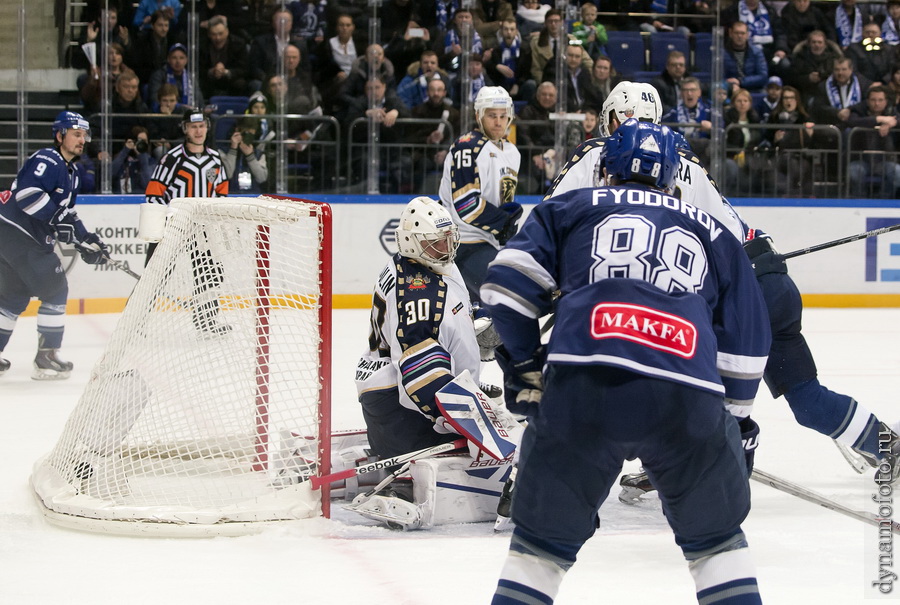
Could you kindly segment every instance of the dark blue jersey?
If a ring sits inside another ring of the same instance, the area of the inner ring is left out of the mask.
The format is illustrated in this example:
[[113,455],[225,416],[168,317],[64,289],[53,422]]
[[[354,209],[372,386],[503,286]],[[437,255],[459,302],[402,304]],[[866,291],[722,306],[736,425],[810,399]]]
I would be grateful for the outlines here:
[[747,416],[765,365],[770,339],[766,309],[748,259],[737,239],[706,212],[674,197],[641,186],[578,189],[538,204],[519,232],[490,266],[482,294],[512,360],[528,359],[539,345],[536,319],[552,311],[551,293],[560,290],[557,319],[548,348],[549,363],[609,365],[725,395],[733,414]]
[[48,248],[52,248],[56,236],[51,221],[65,210],[74,207],[77,194],[80,187],[80,177],[75,164],[66,161],[55,148],[45,148],[30,156],[19,172],[11,188],[11,195],[7,200],[0,199],[0,220],[13,226]]

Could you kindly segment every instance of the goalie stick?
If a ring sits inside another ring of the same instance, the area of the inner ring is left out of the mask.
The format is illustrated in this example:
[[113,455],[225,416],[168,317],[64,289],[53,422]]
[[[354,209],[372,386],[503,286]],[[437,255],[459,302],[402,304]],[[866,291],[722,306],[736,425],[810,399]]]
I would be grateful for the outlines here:
[[465,438],[461,438],[454,441],[426,448],[416,451],[361,465],[357,467],[326,475],[320,477],[314,476],[310,479],[313,489],[319,489],[321,486],[352,477],[385,469],[398,465],[402,465],[413,460],[424,458],[466,447],[468,442]]
[[861,233],[797,250],[785,254],[783,258],[789,259],[836,246],[888,233],[900,229],[900,223],[894,225]]
[[[117,269],[122,271],[137,280],[141,280],[141,275],[131,270],[123,261],[112,259],[107,253],[106,257],[107,263]],[[90,247],[77,243],[73,244],[79,253],[84,252],[96,252],[98,249]]]

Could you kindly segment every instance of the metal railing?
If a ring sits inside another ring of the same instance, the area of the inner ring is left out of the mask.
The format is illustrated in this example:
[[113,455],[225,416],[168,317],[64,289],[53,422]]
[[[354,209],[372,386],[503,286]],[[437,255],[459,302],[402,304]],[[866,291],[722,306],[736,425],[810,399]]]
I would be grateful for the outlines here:
[[[553,120],[557,123],[564,122],[565,126],[560,127],[564,130],[562,145],[556,146],[556,132],[551,123],[541,121],[516,119],[515,123],[516,129],[516,146],[521,155],[521,161],[518,179],[518,194],[544,195],[554,179],[571,156],[575,147],[584,140],[583,130],[579,122],[568,120]],[[555,142],[548,139],[538,142],[542,131],[553,131]]]
[[751,147],[724,146],[723,174],[719,180],[720,190],[728,197],[754,196],[765,197],[839,197],[845,190],[844,177],[847,173],[841,132],[835,125],[814,125],[810,144],[799,147],[788,141],[789,146],[782,144],[783,136],[778,136],[777,132],[792,133],[806,130],[803,124],[730,124],[725,128],[723,140],[727,141],[732,132],[744,129],[759,133],[758,142]]
[[[435,119],[401,118],[390,128],[399,130],[393,131],[392,142],[377,142],[380,150],[376,180],[378,193],[415,193],[426,192],[436,194],[443,166],[443,158],[456,136],[452,124],[445,120]],[[361,117],[352,121],[347,131],[346,148],[347,183],[351,188],[372,181],[367,172],[374,166],[368,162],[368,118]],[[446,135],[446,142],[434,144],[411,141],[410,136],[417,125],[422,126],[432,125],[436,129],[443,125]],[[377,124],[377,135],[381,134],[382,125]]]
[[882,141],[882,136],[878,134],[877,144],[884,144],[887,150],[867,149],[867,142],[862,138],[866,135],[872,136],[873,129],[856,127],[846,131],[847,163],[845,168],[846,188],[843,192],[846,197],[869,198],[896,198],[898,187],[900,187],[900,139],[900,128],[891,129],[885,136],[893,140]]

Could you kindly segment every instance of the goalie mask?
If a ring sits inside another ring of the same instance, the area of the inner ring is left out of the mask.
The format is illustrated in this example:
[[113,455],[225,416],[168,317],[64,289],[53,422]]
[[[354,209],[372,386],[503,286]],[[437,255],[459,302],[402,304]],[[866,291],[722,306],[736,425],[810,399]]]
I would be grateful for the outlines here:
[[445,273],[453,262],[459,243],[458,229],[445,208],[438,202],[427,197],[421,196],[411,200],[401,214],[396,234],[399,251],[402,256],[418,261],[438,273]]
[[509,119],[504,137],[508,132],[514,118],[513,102],[507,91],[501,87],[497,86],[484,86],[478,92],[474,104],[474,109],[476,121],[480,130],[485,132],[482,122],[485,112],[489,109],[504,109]]
[[674,184],[680,162],[676,138],[671,130],[665,126],[629,119],[618,127],[606,142],[606,164],[607,178],[616,178],[618,183],[627,182],[639,182],[670,192]]
[[608,138],[611,134],[610,124],[613,117],[621,124],[631,117],[641,121],[660,125],[662,114],[662,108],[658,92],[651,84],[623,81],[616,85],[610,93],[603,105],[600,117],[600,135]]

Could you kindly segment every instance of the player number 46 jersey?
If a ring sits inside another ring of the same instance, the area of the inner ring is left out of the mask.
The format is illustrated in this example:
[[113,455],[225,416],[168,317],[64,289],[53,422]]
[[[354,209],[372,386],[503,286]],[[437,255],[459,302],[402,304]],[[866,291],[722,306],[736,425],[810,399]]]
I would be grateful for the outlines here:
[[[740,241],[745,241],[748,228],[733,207],[723,198],[714,181],[693,152],[688,149],[679,149],[680,162],[676,180],[676,191],[675,196],[708,213],[721,223]],[[606,152],[605,139],[595,138],[580,144],[553,183],[545,196],[544,200],[581,188],[606,186],[602,171]]]

